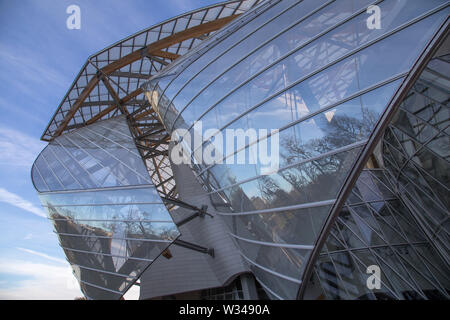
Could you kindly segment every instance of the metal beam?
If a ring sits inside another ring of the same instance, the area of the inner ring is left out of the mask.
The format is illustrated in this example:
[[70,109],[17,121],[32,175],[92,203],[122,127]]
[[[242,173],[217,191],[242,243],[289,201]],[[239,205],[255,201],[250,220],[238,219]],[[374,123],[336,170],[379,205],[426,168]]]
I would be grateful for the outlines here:
[[214,258],[214,249],[212,248],[208,248],[192,243],[178,239],[177,239],[172,243],[175,245],[176,245],[192,250],[202,253],[207,254]]
[[[179,227],[183,225],[197,217],[203,218],[206,214],[210,215],[205,211],[207,210],[207,206],[205,205],[199,210],[195,210],[197,211],[193,214],[185,218],[178,222],[176,222],[177,227]],[[212,217],[211,214],[210,216]]]
[[210,214],[206,212],[207,206],[202,206],[202,208],[199,208],[193,205],[187,203],[181,200],[168,197],[161,197],[162,200],[168,203],[188,209],[195,211],[202,212],[202,214],[210,216],[212,218],[214,217]]

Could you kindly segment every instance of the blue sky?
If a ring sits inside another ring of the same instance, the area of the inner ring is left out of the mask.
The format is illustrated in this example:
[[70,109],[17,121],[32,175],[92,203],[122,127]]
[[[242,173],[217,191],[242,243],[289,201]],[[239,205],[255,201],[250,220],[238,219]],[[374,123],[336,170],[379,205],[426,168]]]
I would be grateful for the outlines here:
[[[81,294],[68,265],[44,211],[41,207],[30,179],[30,168],[37,155],[47,144],[39,140],[48,122],[88,56],[127,36],[178,14],[217,2],[208,0],[86,0],[82,1],[50,0],[0,0],[0,299],[72,299]],[[81,30],[69,30],[66,26],[67,15],[66,8],[73,3],[81,8]],[[130,299],[137,298],[137,290],[127,294]]]

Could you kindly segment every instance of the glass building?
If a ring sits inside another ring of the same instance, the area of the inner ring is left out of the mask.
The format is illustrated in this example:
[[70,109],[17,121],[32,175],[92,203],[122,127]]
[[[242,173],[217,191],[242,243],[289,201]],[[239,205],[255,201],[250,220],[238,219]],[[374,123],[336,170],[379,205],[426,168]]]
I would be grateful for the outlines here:
[[119,299],[133,284],[140,284],[140,299],[448,299],[450,295],[449,232],[449,118],[450,78],[449,1],[439,0],[232,0],[189,12],[139,32],[89,57],[41,137],[49,142],[32,167],[32,179],[85,296],[91,299]]

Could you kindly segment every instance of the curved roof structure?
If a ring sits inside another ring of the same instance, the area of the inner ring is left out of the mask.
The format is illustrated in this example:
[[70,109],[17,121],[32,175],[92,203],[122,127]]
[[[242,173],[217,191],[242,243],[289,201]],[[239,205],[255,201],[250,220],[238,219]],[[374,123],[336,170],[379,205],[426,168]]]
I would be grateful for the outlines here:
[[259,4],[261,0],[232,0],[192,11],[157,24],[118,42],[88,58],[48,125],[41,138],[45,141],[50,141],[62,134],[87,125],[122,114],[127,115],[132,127],[133,134],[137,137],[139,150],[144,158],[152,179],[160,192],[165,196],[177,197],[171,169],[167,155],[168,137],[159,120],[144,97],[141,85],[152,76],[158,73],[161,69],[200,44],[205,39],[243,13]]
[[94,122],[100,119],[106,119],[122,112],[132,113],[146,105],[140,87],[149,77],[157,73],[163,67],[187,52],[200,43],[212,33],[220,29],[235,18],[261,2],[260,0],[231,0],[195,10],[178,16],[152,26],[120,41],[90,56],[85,63],[49,123],[41,138],[45,141],[49,141],[63,133]]

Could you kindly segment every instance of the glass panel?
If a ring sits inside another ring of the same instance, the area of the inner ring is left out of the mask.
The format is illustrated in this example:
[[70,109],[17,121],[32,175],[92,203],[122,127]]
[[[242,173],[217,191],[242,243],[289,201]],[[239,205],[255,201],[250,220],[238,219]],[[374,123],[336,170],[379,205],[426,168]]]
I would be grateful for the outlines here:
[[[351,49],[360,47],[361,43],[357,43],[349,49],[341,49],[349,47],[345,42],[335,50],[339,51],[336,57],[331,53],[333,49],[325,44],[342,41],[345,37],[338,36],[340,32],[347,35],[348,31],[337,28],[268,69],[254,79],[247,83],[239,86],[238,90],[222,100],[216,94],[235,88],[239,82],[239,75],[222,76],[219,83],[208,88],[213,94],[206,100],[201,98],[207,95],[206,91],[193,102],[194,107],[190,107],[183,114],[183,122],[192,123],[200,118],[209,126],[220,128],[233,118],[236,111],[240,113],[273,94],[286,88],[294,82],[311,75],[317,70],[342,56]],[[357,64],[358,84],[358,89],[362,89],[392,76],[408,70],[412,64],[422,48],[416,45],[417,41],[417,33],[422,35],[422,43],[431,36],[430,30],[434,30],[442,20],[438,17],[432,17],[419,22],[406,29],[392,35],[387,39],[374,44],[356,55],[345,60],[349,62],[353,60]],[[380,68],[376,58],[382,52],[386,52],[387,48],[397,53],[387,60],[387,65]],[[368,32],[366,24],[366,13],[359,15],[358,29]],[[212,111],[207,113],[204,118],[200,117],[215,101],[219,102]],[[353,30],[354,20],[348,22],[349,29]],[[435,15],[443,17],[443,12]],[[325,62],[319,59],[324,56]],[[351,80],[356,80],[354,75]],[[248,78],[246,73],[244,80]],[[241,72],[242,68],[236,69]],[[334,37],[339,40],[332,40]]]
[[89,285],[85,283],[80,283],[80,287],[82,291],[86,296],[89,299],[94,299],[94,297],[103,297],[104,300],[116,300],[120,299],[121,295],[120,294],[111,292]]
[[309,256],[311,250],[304,250],[285,248],[280,248],[255,244],[240,240],[236,240],[242,251],[243,255],[251,261],[246,261],[252,264],[253,261],[259,268],[265,268],[269,270],[292,279],[295,282],[300,282],[300,275],[302,275],[304,263]]
[[[83,292],[87,297],[95,299],[119,299],[140,275],[179,235],[178,230],[150,179],[143,161],[137,150],[124,117],[120,116],[84,127],[58,137],[43,150],[33,166],[33,176],[36,181],[38,190],[47,192],[39,194],[41,202],[47,210],[68,260],[71,264]],[[42,187],[41,171],[50,189]],[[114,186],[109,190],[106,186]]]
[[128,185],[151,184],[147,171],[135,145],[124,116],[98,122],[63,135],[51,142],[40,154],[35,163],[51,191],[81,189],[85,188],[106,187]]
[[251,270],[255,277],[261,284],[267,294],[275,300],[280,299],[286,299],[295,300],[298,291],[299,284],[285,279],[268,272],[253,265],[250,265]]
[[265,213],[248,215],[224,216],[232,233],[240,237],[252,240],[280,244],[314,245],[315,240],[320,232],[324,221],[328,214],[331,206],[322,206],[313,208],[285,211],[273,213]]
[[[347,199],[347,205],[341,211],[327,238],[321,254],[315,264],[315,273],[319,280],[324,294],[329,299],[375,299],[379,300],[392,299],[444,299],[448,298],[448,279],[441,278],[448,268],[444,267],[444,263],[435,249],[431,247],[408,207],[398,200],[393,200],[399,196],[392,191],[380,193],[378,187],[384,182],[383,189],[391,178],[385,170],[364,170],[358,179],[353,189],[353,195],[358,194],[359,201],[368,201],[363,204],[350,205],[352,199]],[[366,270],[369,265],[375,265],[380,267],[381,275],[381,289],[367,290],[366,282],[369,276]],[[421,256],[423,246],[427,247],[427,259],[437,262],[432,269],[423,260]]]
[[[199,89],[211,83],[211,81],[221,75],[216,84],[203,93],[196,104],[189,108],[187,116],[189,121],[192,117],[198,116],[212,103],[213,99],[218,98],[216,89],[225,84],[236,75],[237,70],[241,70],[245,74],[252,75],[245,71],[251,69],[253,64],[262,67],[257,54],[253,54],[248,57],[249,49],[257,48],[261,43],[274,36],[281,30],[283,30],[291,24],[299,19],[300,14],[303,16],[308,14],[316,8],[323,4],[324,0],[316,1],[306,0],[299,3],[255,32],[249,34],[247,38],[221,56],[204,70],[182,89],[181,93],[174,100],[174,104],[180,111],[198,93]],[[277,15],[271,11],[280,12],[287,7],[291,5],[295,1],[283,1],[273,9],[262,15],[259,21],[265,23],[271,18]],[[239,62],[239,64],[227,73],[222,74],[224,70],[223,66],[231,66]],[[260,57],[268,56],[264,51],[259,53]],[[240,38],[247,33],[239,32]],[[237,77],[234,81],[240,80]],[[238,61],[245,58],[242,62]],[[214,52],[220,52],[215,49]],[[209,95],[209,100],[206,100]]]
[[48,191],[48,186],[47,186],[42,178],[40,173],[36,167],[36,164],[33,164],[32,169],[32,179],[35,189],[43,191]]
[[[359,149],[355,149],[292,167],[267,176],[262,176],[252,181],[228,188],[223,191],[235,212],[241,212],[280,207],[305,203],[334,199],[355,158],[358,153]],[[220,211],[225,209],[219,207],[215,208]]]
[[40,194],[39,197],[44,206],[79,205],[86,205],[93,204],[91,205],[106,204],[117,204],[148,203],[162,203],[161,199],[154,188],[144,187],[139,188],[115,189],[101,189],[94,191],[84,191],[75,193],[71,192],[65,193]]
[[87,220],[130,220],[139,221],[143,220],[160,221],[171,221],[170,215],[163,204],[150,204],[128,205],[129,204],[113,205],[109,204],[107,205],[102,205],[92,206],[88,205],[80,206],[69,206],[71,207],[61,206],[56,207],[49,206],[48,210],[52,212],[52,215],[63,216],[63,219]]
[[90,270],[78,267],[79,266],[73,266],[74,271],[77,278],[88,283],[102,287],[102,286],[108,288],[117,288],[118,291],[122,291],[126,289],[130,285],[134,282],[134,278],[127,278],[120,276],[112,275],[110,274],[97,272]]
[[[190,65],[185,68],[169,86],[165,92],[168,99],[172,100],[177,92],[181,88],[205,65],[215,58],[217,58],[217,52],[223,53],[233,45],[240,41],[243,35],[248,35],[254,33],[252,32],[270,19],[271,18],[296,1],[291,0],[283,1],[263,12],[254,19],[247,23],[238,30],[240,32],[232,33],[227,37],[223,37],[222,39],[216,40],[212,49],[203,54]],[[177,106],[177,110],[181,110],[181,106]],[[202,76],[205,76],[204,72]]]

